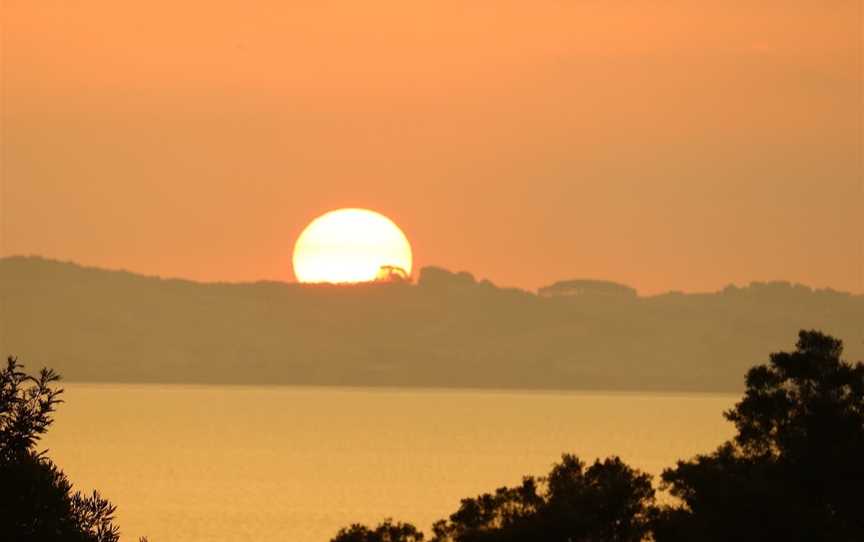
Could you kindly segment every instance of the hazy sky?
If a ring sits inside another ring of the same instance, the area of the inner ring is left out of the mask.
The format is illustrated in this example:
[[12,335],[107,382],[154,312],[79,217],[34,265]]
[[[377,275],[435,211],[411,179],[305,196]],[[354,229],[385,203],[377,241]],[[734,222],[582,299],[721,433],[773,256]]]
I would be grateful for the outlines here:
[[290,279],[293,240],[309,220],[332,207],[356,206],[376,209],[400,224],[413,244],[417,264],[469,270],[500,284],[532,288],[563,278],[590,277],[623,281],[646,293],[670,290],[715,290],[731,282],[780,279],[858,291],[864,221],[859,126],[862,117],[859,0],[797,0],[739,2],[574,0],[505,2],[234,2],[5,0],[3,10],[3,253],[36,254],[94,265],[204,280]]

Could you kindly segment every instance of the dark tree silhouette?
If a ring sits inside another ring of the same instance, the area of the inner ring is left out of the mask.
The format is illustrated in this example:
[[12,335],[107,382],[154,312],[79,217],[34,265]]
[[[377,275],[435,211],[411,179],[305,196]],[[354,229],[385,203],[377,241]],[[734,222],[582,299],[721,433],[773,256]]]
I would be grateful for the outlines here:
[[662,473],[664,485],[684,504],[663,510],[655,527],[658,542],[684,540],[832,540],[841,541],[864,540],[864,363],[851,364],[841,360],[842,342],[816,331],[800,331],[796,351],[771,354],[769,364],[754,367],[747,373],[745,397],[724,415],[737,427],[737,436],[712,454],[699,456]]
[[[493,493],[462,500],[460,508],[446,520],[439,521],[433,527],[433,542],[638,542],[648,535],[654,513],[651,477],[629,467],[616,457],[596,462],[586,469],[585,464],[573,455],[564,455],[545,478],[525,477],[520,486],[499,488]],[[331,542],[421,542],[424,535],[408,524],[393,524],[389,520],[373,529],[357,524],[341,530]]]
[[118,527],[113,524],[114,506],[96,492],[88,496],[72,491],[72,485],[62,471],[42,453],[35,450],[38,441],[52,423],[52,414],[59,403],[62,390],[56,386],[60,376],[45,368],[36,377],[25,374],[16,358],[10,357],[0,373],[0,539],[21,542],[117,542],[119,535]]
[[485,494],[473,499],[463,499],[460,509],[447,520],[435,523],[433,542],[503,542],[507,541],[566,542],[625,542],[642,540],[648,534],[654,493],[650,476],[633,469],[616,457],[596,462],[586,469],[585,464],[573,455],[564,455],[561,462],[555,465],[547,477],[541,478],[526,477],[520,486],[512,488],[500,488],[493,494]]
[[336,537],[330,542],[421,542],[425,539],[423,533],[418,531],[413,525],[399,522],[393,524],[392,520],[386,520],[373,529],[367,528],[366,526],[355,524],[348,528],[340,530]]

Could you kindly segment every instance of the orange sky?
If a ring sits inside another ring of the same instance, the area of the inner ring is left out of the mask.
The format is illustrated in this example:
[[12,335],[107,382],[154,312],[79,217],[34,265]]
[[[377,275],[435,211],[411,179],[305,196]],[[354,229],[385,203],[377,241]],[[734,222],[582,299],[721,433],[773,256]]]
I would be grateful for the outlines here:
[[469,270],[499,284],[533,288],[561,278],[592,277],[626,282],[643,292],[716,290],[731,282],[782,279],[859,292],[864,209],[861,181],[861,23],[858,0],[728,2],[595,0],[511,2],[232,2],[8,0],[3,5],[3,254],[36,254],[94,265],[204,280],[292,280],[291,251],[295,237],[312,217],[336,207],[370,207],[393,218],[413,242],[417,264]]

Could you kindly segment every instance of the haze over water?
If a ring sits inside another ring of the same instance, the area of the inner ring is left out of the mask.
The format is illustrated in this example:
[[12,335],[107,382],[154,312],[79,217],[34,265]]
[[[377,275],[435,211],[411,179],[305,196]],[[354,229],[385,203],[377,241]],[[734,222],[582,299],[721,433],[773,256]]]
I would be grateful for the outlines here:
[[118,519],[126,540],[146,535],[154,542],[213,542],[245,540],[313,542],[329,540],[339,528],[354,522],[376,522],[388,516],[425,528],[456,510],[460,499],[518,482],[524,474],[544,475],[563,452],[575,453],[587,462],[613,454],[655,475],[678,460],[712,450],[734,432],[720,414],[738,399],[738,395],[575,392],[518,392],[376,389],[66,384],[65,401],[42,445],[82,491],[97,488],[119,506]]

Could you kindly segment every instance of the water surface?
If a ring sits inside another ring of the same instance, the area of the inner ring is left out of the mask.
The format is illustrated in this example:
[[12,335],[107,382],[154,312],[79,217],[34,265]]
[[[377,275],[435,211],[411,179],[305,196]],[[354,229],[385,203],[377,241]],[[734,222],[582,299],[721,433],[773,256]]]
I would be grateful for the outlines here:
[[152,542],[328,541],[339,527],[355,522],[377,522],[388,515],[424,527],[456,510],[460,499],[520,481],[523,474],[544,474],[565,450],[588,460],[616,453],[632,465],[656,474],[679,458],[711,450],[734,431],[720,414],[734,403],[738,396],[681,394],[509,392],[431,390],[66,384],[65,400],[43,445],[81,490],[98,489],[119,506],[118,517],[126,541],[146,534]]

